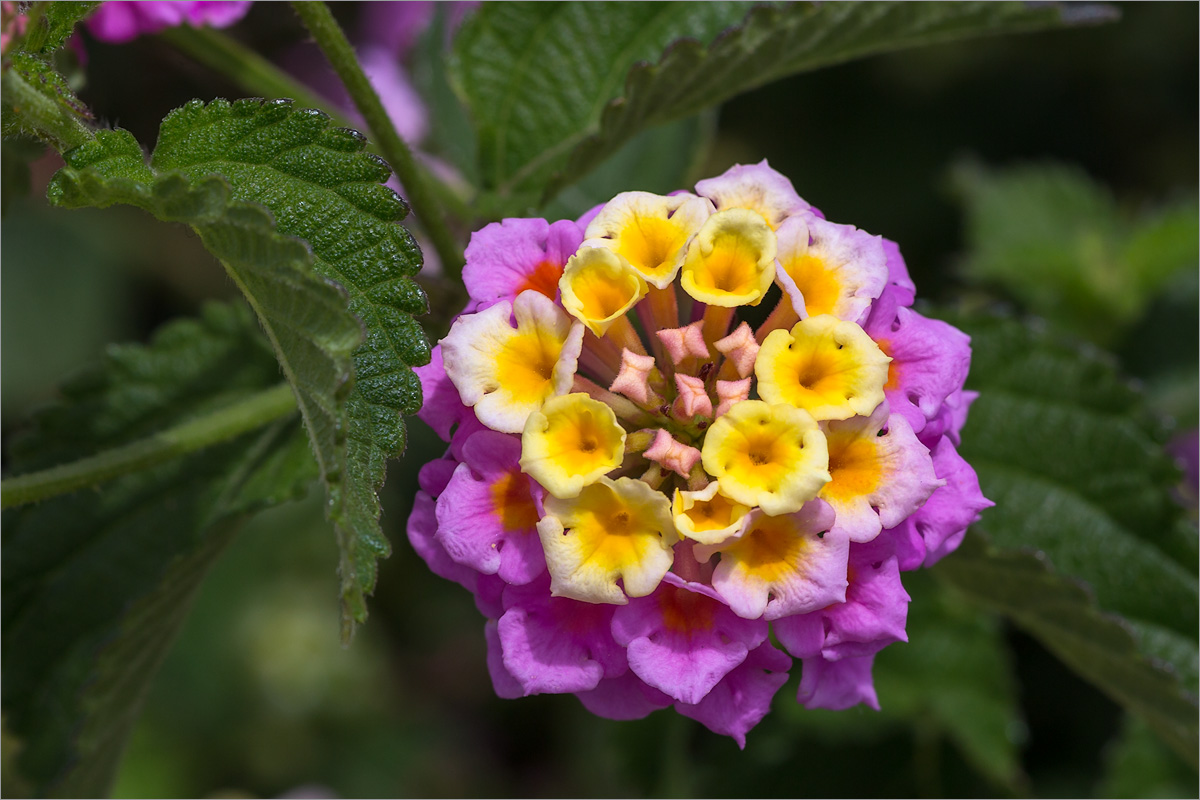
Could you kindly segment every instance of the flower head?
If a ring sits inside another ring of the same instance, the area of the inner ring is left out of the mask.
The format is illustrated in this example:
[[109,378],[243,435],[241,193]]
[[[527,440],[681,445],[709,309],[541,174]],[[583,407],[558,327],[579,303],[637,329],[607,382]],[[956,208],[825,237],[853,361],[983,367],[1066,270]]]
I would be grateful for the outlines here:
[[[973,394],[962,390],[971,351],[963,333],[909,310],[915,291],[895,243],[826,219],[763,161],[698,183],[693,194],[622,193],[577,223],[505,219],[472,236],[466,278],[472,300],[419,376],[435,406],[420,413],[450,445],[447,456],[426,466],[409,525],[410,540],[434,571],[472,590],[487,622],[488,667],[500,696],[573,691],[597,715],[630,720],[669,706],[744,745],[746,733],[762,718],[796,657],[803,668],[799,700],[810,707],[878,706],[871,675],[874,654],[904,639],[908,599],[900,575],[949,554],[988,502],[955,447]],[[769,312],[745,313],[764,302]]]

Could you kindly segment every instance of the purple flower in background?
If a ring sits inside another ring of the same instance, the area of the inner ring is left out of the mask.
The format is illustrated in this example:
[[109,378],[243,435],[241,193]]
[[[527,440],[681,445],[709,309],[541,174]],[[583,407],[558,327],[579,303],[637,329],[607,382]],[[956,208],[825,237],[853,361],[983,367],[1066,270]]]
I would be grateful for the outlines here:
[[223,28],[238,22],[249,10],[252,2],[236,0],[218,0],[190,2],[174,2],[110,0],[101,4],[85,23],[89,31],[99,40],[111,43],[125,43],[142,35],[157,33],[167,28],[185,24],[195,27],[209,26]]

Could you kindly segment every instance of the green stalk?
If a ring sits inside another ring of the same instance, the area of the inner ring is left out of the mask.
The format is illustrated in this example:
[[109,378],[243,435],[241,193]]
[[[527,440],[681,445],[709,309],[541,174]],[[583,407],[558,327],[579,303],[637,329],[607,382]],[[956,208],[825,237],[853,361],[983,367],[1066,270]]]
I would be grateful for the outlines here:
[[123,475],[143,470],[248,432],[296,411],[296,401],[291,386],[283,383],[217,411],[138,441],[66,464],[5,480],[0,487],[0,508],[8,508],[42,500],[96,485]]
[[3,107],[5,133],[9,130],[11,113],[17,129],[49,143],[63,153],[94,139],[93,131],[76,112],[35,88],[13,69],[9,68],[4,71],[0,84],[0,101]]
[[336,111],[328,108],[328,101],[257,53],[251,50],[238,41],[216,29],[205,27],[178,26],[164,30],[159,34],[162,39],[200,63],[229,78],[251,93],[268,99],[287,98],[295,100],[298,106],[323,109],[342,126],[350,127],[351,123]]
[[397,132],[363,70],[353,49],[326,4],[318,2],[292,2],[293,7],[337,73],[367,124],[373,138],[377,140],[385,158],[395,171],[407,194],[407,199],[432,242],[448,275],[459,274],[463,265],[463,255],[447,226],[443,212],[430,189],[409,148]]

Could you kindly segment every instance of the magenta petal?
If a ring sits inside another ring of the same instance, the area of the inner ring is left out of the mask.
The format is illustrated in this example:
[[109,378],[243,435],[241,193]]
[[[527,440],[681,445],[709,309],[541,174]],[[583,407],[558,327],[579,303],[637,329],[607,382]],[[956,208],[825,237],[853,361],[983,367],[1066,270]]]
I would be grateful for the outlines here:
[[473,416],[473,412],[462,403],[457,389],[446,373],[442,359],[441,344],[432,349],[430,363],[413,369],[421,384],[423,399],[423,405],[416,415],[431,427],[437,435],[445,441],[449,441],[452,429],[468,415]]
[[517,437],[492,431],[481,431],[469,437],[463,446],[463,463],[458,466],[445,490],[437,500],[438,540],[452,559],[488,575],[497,574],[506,582],[517,584],[528,583],[545,570],[545,559],[536,529],[537,513],[533,497],[535,485],[520,469],[521,442]]
[[388,50],[397,61],[402,60],[419,36],[431,23],[436,3],[417,0],[406,2],[371,3],[364,5],[358,23],[356,42],[372,44]]
[[475,590],[479,573],[474,570],[453,561],[436,538],[437,525],[435,502],[432,497],[423,491],[419,491],[414,498],[412,511],[407,522],[407,536],[414,550],[426,563],[432,572],[446,579],[454,581],[471,591]]
[[481,423],[472,409],[467,408],[450,438],[450,444],[449,453],[456,459],[465,460],[464,448],[467,441],[476,434],[482,432],[491,432],[492,429]]
[[715,733],[734,737],[740,748],[745,749],[746,735],[769,711],[773,697],[788,679],[787,671],[791,666],[791,658],[767,641],[748,654],[745,660],[710,691],[699,703],[692,705],[678,703],[674,706],[680,714],[699,721]]
[[448,484],[459,462],[448,453],[441,458],[428,462],[421,467],[418,473],[419,488],[435,498],[443,492]]
[[771,622],[771,629],[780,643],[794,658],[808,658],[819,655],[824,645],[826,625],[822,609],[811,613],[793,615],[779,618]]
[[916,288],[910,276],[903,258],[896,242],[883,238],[883,246],[886,258],[888,271],[888,282],[886,291],[891,293],[900,307],[910,307],[915,300]]
[[504,612],[504,608],[502,600],[504,591],[508,584],[498,576],[479,574],[477,578],[474,596],[477,609],[487,618],[495,620],[502,616]]
[[927,552],[924,540],[915,527],[902,522],[899,526],[893,529],[884,530],[878,538],[891,540],[893,546],[898,565],[901,572],[911,571],[922,566]]
[[583,241],[583,231],[571,220],[561,220],[551,224],[540,218],[510,218],[486,226],[473,234],[465,252],[463,279],[472,301],[467,311],[481,310],[503,300],[512,303],[523,290],[533,289],[554,300],[557,296],[559,278],[566,263]]
[[858,658],[848,658],[832,661],[817,657],[803,660],[800,686],[797,697],[798,702],[808,708],[822,708],[834,710],[844,710],[863,703],[878,711],[879,705],[873,683],[872,670],[874,655]]
[[727,674],[744,660],[748,651],[762,643],[768,635],[768,624],[761,619],[749,620],[739,617],[710,589],[699,584],[689,584],[670,573],[651,596],[632,599],[614,612],[612,631],[617,642],[627,647],[629,666],[642,680],[680,702],[695,705]]
[[380,99],[389,118],[402,138],[410,143],[421,142],[429,131],[428,115],[424,102],[412,84],[407,73],[393,52],[380,46],[365,45],[358,48],[358,55],[364,71]]
[[909,526],[924,540],[926,551],[924,566],[929,567],[958,547],[968,527],[980,518],[978,513],[994,504],[982,495],[975,471],[957,452],[947,436],[935,445],[931,453],[937,477],[947,481],[946,485],[937,489],[923,507],[902,523],[901,528]]
[[489,619],[485,625],[485,638],[487,646],[487,653],[486,662],[496,695],[504,699],[514,699],[526,695],[520,683],[508,671],[504,666],[497,621]]
[[596,205],[587,211],[575,221],[581,231],[586,231],[588,226],[599,214],[608,203],[604,202]]
[[219,28],[229,27],[243,18],[253,4],[247,0],[202,0],[198,2],[178,3],[191,7],[185,10],[186,20],[191,26],[198,27],[204,25]]
[[851,544],[849,584],[845,603],[823,610],[829,625],[822,653],[828,658],[851,658],[872,655],[895,641],[907,641],[906,622],[909,597],[901,583],[899,566],[894,554],[880,560],[870,546]]
[[654,711],[671,705],[672,699],[665,694],[647,685],[630,670],[617,677],[602,679],[593,690],[575,693],[586,709],[592,713],[605,718],[617,720],[631,720],[643,718]]
[[970,406],[978,396],[978,392],[961,390],[949,394],[934,418],[929,420],[918,438],[931,449],[944,434],[956,447],[961,444],[960,433],[966,422]]
[[611,632],[612,606],[550,597],[549,582],[546,578],[524,586],[510,586],[505,592],[506,611],[499,621],[499,632],[505,668],[523,685],[525,694],[581,692],[595,688],[603,677],[616,677],[627,669],[624,649],[614,641]]
[[915,433],[921,433],[928,421],[937,416],[948,396],[962,388],[970,365],[971,353],[968,336],[945,322],[926,318],[911,309],[896,306],[896,300],[886,292],[875,304],[863,328],[892,359],[885,394],[893,413],[900,413],[909,423]]
[[137,3],[124,0],[111,0],[101,4],[85,23],[90,33],[101,41],[116,44],[127,42],[145,33],[155,33],[182,20],[182,13],[176,13],[173,20],[162,20],[148,17],[143,13],[151,9],[140,9],[142,5],[157,7],[170,4],[158,2]]
[[147,0],[143,2],[127,2],[123,0],[112,0],[101,4],[86,22],[89,31],[98,39],[111,43],[121,43],[129,41],[141,35],[157,33],[167,28],[187,23],[196,26],[226,27],[240,20],[250,8],[251,2],[218,0],[206,2],[164,2],[157,0]]

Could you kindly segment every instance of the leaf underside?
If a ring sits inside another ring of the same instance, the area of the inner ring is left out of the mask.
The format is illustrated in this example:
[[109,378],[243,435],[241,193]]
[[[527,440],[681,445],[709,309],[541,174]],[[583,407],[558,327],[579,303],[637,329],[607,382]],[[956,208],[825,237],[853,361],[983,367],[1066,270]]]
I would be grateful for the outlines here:
[[785,76],[879,53],[979,35],[1018,32],[1110,17],[1104,7],[1000,2],[940,3],[796,3],[748,8],[739,3],[488,3],[462,28],[454,46],[453,77],[478,129],[482,187],[516,210],[542,203],[601,163],[641,130],[690,115]]
[[[155,672],[185,618],[196,589],[243,515],[300,496],[318,472],[297,414],[227,442],[86,491],[3,512],[3,692],[6,727],[22,741],[17,763],[23,778],[42,796],[103,796],[108,790],[122,749]],[[269,345],[244,306],[207,306],[201,319],[172,322],[147,346],[110,347],[101,367],[62,387],[62,402],[35,416],[33,429],[13,443],[10,460],[15,471],[34,471],[135,441],[164,428],[216,411],[279,384],[278,366]]]
[[191,223],[253,305],[299,398],[329,496],[328,515],[338,531],[345,638],[366,616],[365,595],[375,587],[376,559],[387,555],[390,547],[379,525],[378,489],[383,483],[386,459],[404,451],[404,416],[420,408],[420,386],[410,367],[428,362],[429,346],[413,315],[427,311],[426,297],[411,277],[420,269],[421,254],[413,238],[397,223],[408,211],[401,198],[380,183],[391,175],[387,164],[363,151],[365,138],[351,130],[334,127],[322,111],[294,109],[288,101],[217,101],[206,105],[197,100],[173,112],[164,121],[149,168],[131,136],[121,131],[100,133],[97,142],[66,154],[68,164],[51,185],[51,201],[70,206],[133,203],[164,219]]
[[1161,434],[1145,414],[1140,394],[1120,378],[1110,363],[1095,352],[1083,352],[1013,320],[967,317],[950,320],[971,334],[974,353],[969,387],[980,392],[962,435],[964,457],[976,468],[984,494],[996,503],[978,524],[987,535],[972,534],[958,553],[938,565],[935,573],[968,594],[1011,616],[1071,667],[1147,722],[1195,767],[1198,743],[1196,694],[1198,606],[1196,530],[1183,517],[1169,494],[1178,472],[1163,450]]

